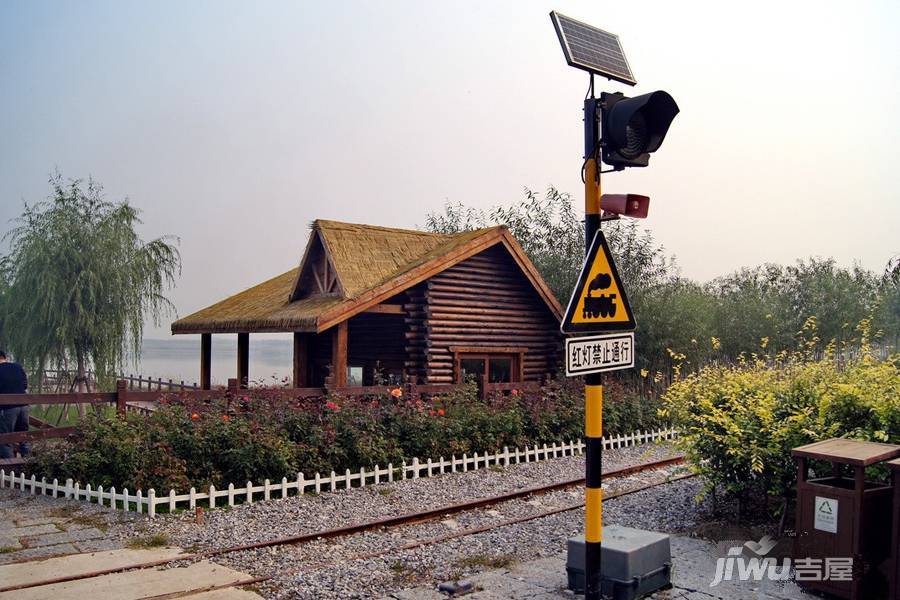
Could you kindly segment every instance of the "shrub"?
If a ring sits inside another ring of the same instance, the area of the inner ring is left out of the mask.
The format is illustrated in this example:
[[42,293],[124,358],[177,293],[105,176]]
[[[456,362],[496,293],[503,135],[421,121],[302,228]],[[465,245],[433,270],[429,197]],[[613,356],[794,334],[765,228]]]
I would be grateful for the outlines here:
[[755,360],[732,366],[709,366],[672,384],[663,397],[663,412],[681,432],[678,444],[704,479],[707,492],[718,490],[742,500],[752,497],[788,496],[795,485],[796,467],[790,453],[792,448],[823,439],[842,437],[896,443],[900,442],[900,354],[880,362],[865,354],[861,358],[843,365],[832,356],[819,360],[798,355],[774,361]]
[[[111,415],[93,415],[81,423],[77,434],[67,441],[45,444],[37,451],[36,474],[110,486],[162,490],[223,485],[296,476],[298,469],[308,474],[352,469],[443,456],[491,452],[503,448],[579,439],[583,430],[583,383],[577,379],[558,378],[537,392],[501,394],[482,400],[474,384],[448,394],[428,399],[396,397],[388,394],[349,398],[340,396],[298,400],[272,389],[249,390],[242,398],[184,405],[164,399],[152,416],[129,415],[126,421]],[[621,386],[612,386],[607,394],[606,414],[613,433],[625,429],[650,428],[648,421],[657,419],[642,397],[629,396]]]

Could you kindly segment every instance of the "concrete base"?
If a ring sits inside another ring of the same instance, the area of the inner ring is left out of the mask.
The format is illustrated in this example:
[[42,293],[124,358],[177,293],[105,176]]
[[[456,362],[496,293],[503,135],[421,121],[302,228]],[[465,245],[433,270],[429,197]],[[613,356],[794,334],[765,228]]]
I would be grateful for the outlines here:
[[[601,556],[601,585],[603,594],[617,600],[633,600],[670,585],[671,568],[672,562],[669,536],[665,534],[612,525],[603,528],[603,540]],[[585,585],[585,544],[583,535],[568,539],[568,556],[566,568],[570,590],[583,594]]]

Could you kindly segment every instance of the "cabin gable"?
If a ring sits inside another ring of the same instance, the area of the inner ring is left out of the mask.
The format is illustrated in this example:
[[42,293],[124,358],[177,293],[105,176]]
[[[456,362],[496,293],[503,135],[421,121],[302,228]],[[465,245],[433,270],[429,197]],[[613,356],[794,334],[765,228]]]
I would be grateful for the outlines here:
[[318,229],[313,229],[300,267],[296,282],[290,296],[289,301],[299,300],[315,296],[331,296],[344,297],[344,290],[338,272],[326,248],[321,233]]

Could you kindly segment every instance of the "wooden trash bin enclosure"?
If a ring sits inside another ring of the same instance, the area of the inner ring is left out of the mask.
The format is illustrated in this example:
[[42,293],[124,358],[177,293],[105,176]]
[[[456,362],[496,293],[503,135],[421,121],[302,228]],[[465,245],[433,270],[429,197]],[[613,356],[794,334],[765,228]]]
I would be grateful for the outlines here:
[[893,495],[892,528],[891,557],[889,563],[889,567],[891,587],[891,593],[887,596],[891,600],[900,600],[900,459],[896,459],[887,463],[892,470],[894,491]]
[[[798,463],[796,530],[793,553],[797,583],[805,588],[852,600],[872,600],[885,597],[887,592],[886,561],[890,554],[892,487],[886,484],[866,480],[865,468],[900,455],[900,446],[844,439],[831,439],[796,448],[792,452]],[[815,478],[809,479],[809,460],[830,462],[831,474],[817,472]],[[849,573],[850,564],[848,559],[852,559],[852,578]]]

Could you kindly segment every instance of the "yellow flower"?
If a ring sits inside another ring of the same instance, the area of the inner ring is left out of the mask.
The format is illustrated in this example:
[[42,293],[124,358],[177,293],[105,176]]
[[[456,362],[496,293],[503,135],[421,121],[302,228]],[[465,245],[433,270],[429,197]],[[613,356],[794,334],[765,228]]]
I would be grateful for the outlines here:
[[649,371],[645,369],[641,369],[640,372],[640,374],[642,378],[646,378],[648,376],[649,372]]
[[765,337],[761,338],[760,345],[761,348],[764,349],[768,346],[769,341],[769,337]]
[[718,350],[722,347],[721,346],[720,340],[716,337],[711,337],[711,341],[712,349],[714,350]]

